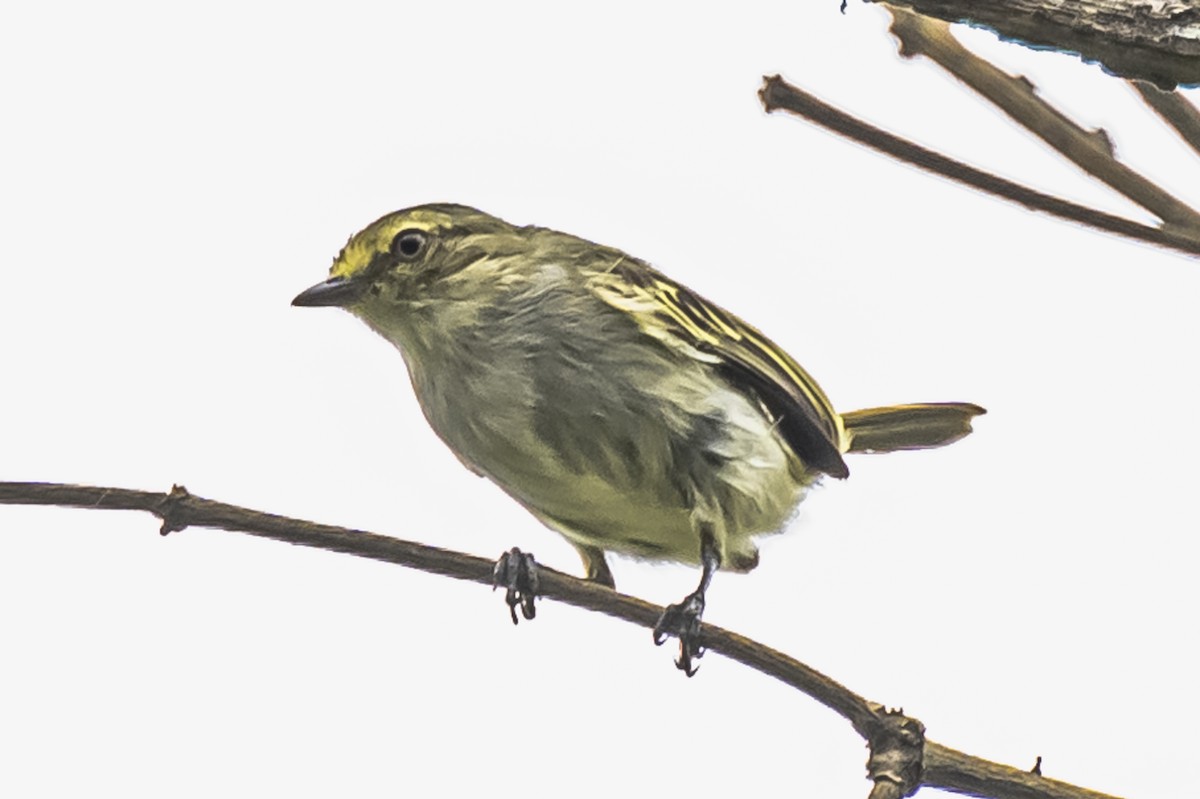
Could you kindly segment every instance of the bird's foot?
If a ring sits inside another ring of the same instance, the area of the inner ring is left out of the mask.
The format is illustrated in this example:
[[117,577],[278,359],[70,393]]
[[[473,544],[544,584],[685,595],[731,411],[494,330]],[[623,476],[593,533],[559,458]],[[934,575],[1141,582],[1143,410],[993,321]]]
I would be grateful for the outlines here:
[[670,636],[679,637],[679,656],[675,662],[677,667],[689,677],[693,676],[699,668],[693,663],[705,654],[700,642],[701,619],[705,606],[705,599],[703,591],[696,591],[686,597],[681,603],[668,605],[656,624],[653,632],[655,645],[662,645]]
[[506,588],[506,600],[514,626],[518,622],[517,609],[518,605],[525,619],[532,620],[536,613],[534,602],[538,593],[539,585],[537,565],[533,555],[525,553],[514,547],[499,558],[493,570],[493,590],[501,586]]

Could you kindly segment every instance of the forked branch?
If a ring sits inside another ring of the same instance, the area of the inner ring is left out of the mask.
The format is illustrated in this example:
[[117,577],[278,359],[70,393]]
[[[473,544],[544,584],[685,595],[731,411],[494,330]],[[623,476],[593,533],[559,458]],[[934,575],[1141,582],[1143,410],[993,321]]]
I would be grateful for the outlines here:
[[[1114,155],[1112,144],[1104,130],[1084,130],[1039,96],[1035,86],[1025,78],[1011,76],[970,51],[956,39],[947,23],[898,8],[889,8],[894,19],[890,30],[900,41],[902,55],[909,57],[926,56],[995,105],[1011,118],[1032,132],[1076,165],[1161,219],[1167,226],[1194,237],[1200,237],[1200,213],[1121,162]],[[1143,95],[1152,90],[1155,97],[1173,97],[1187,105],[1177,94],[1161,92],[1144,83]]]
[[910,7],[921,14],[951,22],[962,22],[992,29],[1004,38],[1042,49],[1050,48],[1080,54],[1083,60],[1100,63],[1106,71],[1119,76],[1147,80],[1168,91],[1179,84],[1200,84],[1200,4],[1193,0],[1152,0],[1140,3],[1121,0],[921,0],[869,0]]
[[1188,229],[1177,227],[1152,227],[1046,194],[948,157],[878,128],[833,107],[777,76],[764,77],[764,85],[758,94],[767,112],[784,110],[803,117],[834,132],[898,159],[980,190],[1059,217],[1098,229],[1194,255],[1200,255],[1200,239]]

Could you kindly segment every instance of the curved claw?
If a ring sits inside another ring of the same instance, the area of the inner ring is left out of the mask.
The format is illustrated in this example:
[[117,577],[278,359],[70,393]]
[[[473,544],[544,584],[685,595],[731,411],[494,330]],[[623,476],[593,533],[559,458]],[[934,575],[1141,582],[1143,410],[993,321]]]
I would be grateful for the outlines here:
[[670,636],[678,637],[680,642],[679,656],[675,661],[676,666],[689,677],[695,674],[699,668],[693,662],[703,656],[704,650],[700,643],[701,637],[701,620],[705,605],[703,592],[698,591],[689,595],[680,603],[667,606],[653,629],[653,640],[656,645],[662,645]]
[[538,593],[539,585],[537,565],[533,555],[525,553],[515,547],[501,555],[493,569],[493,590],[502,585],[506,588],[505,601],[509,608],[513,624],[518,624],[517,607],[521,607],[521,612],[525,619],[532,620],[536,614],[534,602]]

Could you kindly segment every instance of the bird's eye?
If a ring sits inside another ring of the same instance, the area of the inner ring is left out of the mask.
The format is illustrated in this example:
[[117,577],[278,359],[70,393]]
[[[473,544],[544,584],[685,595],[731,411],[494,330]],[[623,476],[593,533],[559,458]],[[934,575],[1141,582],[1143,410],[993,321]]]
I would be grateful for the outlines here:
[[425,232],[417,230],[405,230],[397,234],[393,240],[391,246],[392,253],[397,257],[405,259],[412,259],[421,253],[425,247],[427,239]]

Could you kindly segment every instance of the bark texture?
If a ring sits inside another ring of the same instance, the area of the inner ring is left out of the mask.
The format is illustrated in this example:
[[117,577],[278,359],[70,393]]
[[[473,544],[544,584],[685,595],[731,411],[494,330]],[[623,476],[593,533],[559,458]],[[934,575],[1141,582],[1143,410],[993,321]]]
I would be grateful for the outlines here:
[[1003,38],[1037,48],[1047,48],[1079,54],[1085,61],[1097,63],[1108,72],[1118,76],[1149,81],[1166,91],[1178,85],[1200,85],[1200,0],[889,0],[889,5],[904,6],[924,15],[991,29]]

